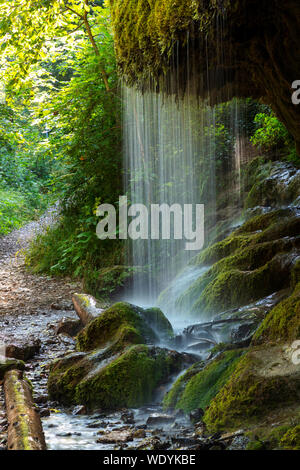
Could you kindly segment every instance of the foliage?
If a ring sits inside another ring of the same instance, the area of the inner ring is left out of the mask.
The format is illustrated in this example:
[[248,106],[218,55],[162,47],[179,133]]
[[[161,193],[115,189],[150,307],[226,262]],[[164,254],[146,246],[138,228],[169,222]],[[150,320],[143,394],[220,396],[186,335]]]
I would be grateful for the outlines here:
[[[54,180],[55,189],[60,196],[61,208],[61,216],[56,226],[40,236],[32,246],[27,259],[36,272],[50,271],[54,274],[70,274],[74,276],[84,275],[85,279],[97,277],[97,268],[114,264],[122,264],[123,256],[119,241],[109,240],[99,241],[96,235],[96,227],[98,220],[95,214],[97,206],[103,202],[115,204],[118,199],[122,183],[120,123],[120,101],[118,96],[113,44],[107,10],[101,10],[93,29],[98,55],[87,37],[75,34],[74,44],[69,45],[61,40],[53,46],[55,54],[44,65],[57,76],[61,77],[53,91],[48,91],[48,99],[43,101],[39,107],[36,120],[40,123],[46,123],[49,129],[49,145],[51,153],[56,156],[59,163]],[[105,65],[110,91],[108,91],[99,68],[99,61]],[[57,65],[57,50],[64,53]],[[70,76],[70,80],[65,80],[65,76]]]
[[26,198],[20,193],[16,191],[10,190],[6,188],[5,190],[0,189],[0,236],[8,233],[14,229],[19,228],[26,220],[30,220],[31,212],[27,205]]
[[254,121],[256,124],[256,129],[250,140],[255,146],[259,147],[262,151],[267,152],[274,151],[275,149],[282,150],[287,157],[287,159],[295,163],[299,163],[299,158],[296,152],[295,143],[284,125],[270,110],[266,110],[266,112],[260,112],[256,114]]

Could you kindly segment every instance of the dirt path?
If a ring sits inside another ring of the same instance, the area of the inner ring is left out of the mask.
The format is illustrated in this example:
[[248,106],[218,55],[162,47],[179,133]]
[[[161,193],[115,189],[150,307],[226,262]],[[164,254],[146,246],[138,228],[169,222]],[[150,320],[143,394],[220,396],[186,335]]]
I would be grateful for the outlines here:
[[[56,215],[56,208],[49,210],[38,222],[32,222],[0,239],[0,345],[6,345],[39,338],[42,344],[40,354],[26,365],[26,374],[34,383],[37,394],[46,393],[46,383],[47,375],[42,367],[44,363],[64,353],[67,348],[73,347],[73,341],[55,335],[55,327],[63,317],[76,318],[71,299],[73,292],[82,290],[80,284],[63,279],[56,279],[46,276],[31,274],[26,268],[24,260],[24,251],[35,235],[54,222]],[[0,383],[0,450],[5,448],[7,438],[6,434],[7,426],[3,403],[3,391]]]
[[53,222],[55,215],[55,208],[46,213],[38,222],[32,222],[20,229],[13,232],[7,236],[0,238],[0,315],[46,314],[49,309],[64,310],[72,309],[71,298],[72,293],[81,286],[69,282],[65,279],[61,280],[39,275],[39,276],[29,273],[24,264],[24,251],[36,234]]

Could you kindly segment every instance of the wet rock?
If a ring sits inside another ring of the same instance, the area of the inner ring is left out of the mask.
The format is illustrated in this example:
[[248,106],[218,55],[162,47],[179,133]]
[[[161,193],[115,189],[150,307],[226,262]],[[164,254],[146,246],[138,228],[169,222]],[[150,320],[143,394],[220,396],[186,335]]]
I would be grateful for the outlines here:
[[163,414],[154,414],[150,416],[149,416],[146,423],[148,427],[149,426],[153,426],[170,424],[174,422],[175,421],[175,417],[171,415]]
[[125,412],[127,413],[123,413],[121,416],[122,421],[126,424],[134,424],[135,420],[134,422],[134,413],[132,412]]
[[32,358],[39,352],[41,345],[41,341],[38,339],[33,339],[30,338],[21,340],[16,340],[11,344],[6,345],[6,357],[18,359],[26,362],[28,360]]
[[83,327],[81,320],[76,320],[65,318],[60,321],[55,331],[57,335],[61,334],[65,334],[70,336],[73,337],[77,335],[81,330]]
[[231,338],[233,343],[249,342],[249,344],[256,328],[257,328],[257,322],[245,322],[240,325],[234,328],[231,332]]
[[94,319],[98,317],[103,312],[103,308],[101,308],[99,302],[93,296],[86,294],[82,294],[74,293],[72,297],[72,301],[75,309],[81,321],[84,326],[86,325]]
[[70,437],[74,434],[70,432],[59,432],[61,433],[57,433],[56,436],[59,437]]
[[170,377],[195,361],[194,355],[149,345],[142,344],[157,341],[157,336],[144,319],[145,311],[128,303],[120,302],[107,309],[98,317],[89,323],[79,334],[77,338],[77,349],[88,353],[76,353],[54,362],[51,367],[48,383],[49,398],[57,400],[64,404],[82,404],[91,409],[101,406],[104,410],[139,407],[152,400],[154,391],[166,383]]
[[195,429],[194,434],[199,437],[204,437],[206,435],[207,431],[207,429],[205,423],[202,421],[199,422],[195,424]]
[[42,417],[46,417],[50,416],[50,410],[47,408],[43,408],[39,410],[40,416]]
[[146,436],[146,431],[143,429],[137,429],[133,432],[132,437],[136,439],[145,438]]
[[211,402],[205,413],[205,422],[211,431],[235,427],[244,425],[244,416],[251,416],[252,421],[256,418],[259,423],[264,415],[268,415],[270,409],[275,410],[294,403],[299,403],[300,378],[299,366],[291,360],[290,344],[273,345],[266,344],[251,349],[244,354],[236,365],[234,372],[230,377],[226,384],[219,392]]
[[92,423],[91,423],[87,425],[87,428],[93,428],[91,429],[96,428],[94,429],[99,428],[106,428],[108,425],[108,423],[103,421],[97,421]]
[[228,450],[245,450],[250,441],[250,439],[246,436],[242,435],[234,438],[228,448]]
[[132,430],[115,430],[117,431],[112,431],[103,435],[98,438],[96,442],[101,443],[109,444],[112,443],[123,443],[128,442],[133,440],[132,434]]
[[161,438],[155,436],[144,440],[144,441],[135,448],[138,450],[166,450],[171,447],[171,443],[168,441],[164,441],[160,439]]
[[190,419],[192,423],[198,423],[200,420],[201,422],[204,415],[204,412],[202,408],[198,408],[194,410],[190,413]]
[[35,396],[34,400],[36,404],[43,404],[47,403],[48,399],[48,395],[40,395],[36,397]]
[[87,414],[87,410],[85,406],[83,405],[79,405],[75,407],[72,412],[73,415],[83,415]]

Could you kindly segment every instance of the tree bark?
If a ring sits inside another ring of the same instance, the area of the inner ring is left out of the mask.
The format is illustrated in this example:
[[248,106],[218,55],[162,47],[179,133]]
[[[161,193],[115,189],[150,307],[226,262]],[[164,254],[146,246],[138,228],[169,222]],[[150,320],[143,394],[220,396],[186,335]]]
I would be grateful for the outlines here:
[[40,417],[38,410],[35,406],[33,401],[30,384],[23,378],[23,372],[18,370],[13,370],[5,373],[4,384],[4,388],[6,408],[8,423],[8,441],[7,446],[8,450],[46,450],[46,445]]

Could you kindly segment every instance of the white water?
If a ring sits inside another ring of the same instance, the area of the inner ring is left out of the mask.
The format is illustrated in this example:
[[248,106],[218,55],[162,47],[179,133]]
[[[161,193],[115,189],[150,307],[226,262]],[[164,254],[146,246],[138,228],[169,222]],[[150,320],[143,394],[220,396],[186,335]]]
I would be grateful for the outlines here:
[[[216,165],[226,165],[231,168],[232,185],[235,189],[236,198],[239,198],[241,183],[241,158],[242,150],[239,141],[239,104],[235,100],[224,115],[231,134],[223,137],[220,122],[216,125],[216,109],[198,101],[190,85],[182,98],[148,91],[143,94],[135,89],[123,88],[124,120],[125,189],[131,204],[144,204],[150,212],[150,204],[193,204],[205,204],[205,239],[206,245],[210,242],[211,230],[216,224],[217,217],[216,200],[217,186],[220,194],[225,186],[222,181],[216,181]],[[171,240],[138,239],[128,243],[128,265],[142,267],[147,274],[135,277],[133,291],[127,300],[143,306],[154,305],[160,293],[172,283],[168,291],[171,297],[159,305],[171,320],[184,325],[188,312],[178,312],[174,309],[175,301],[203,272],[202,268],[185,269],[189,261],[197,252],[184,249],[186,240],[175,240],[171,234]],[[226,146],[226,139],[230,140],[230,152],[220,157],[221,145]],[[226,204],[233,207],[237,205],[237,199]]]
[[[125,186],[131,203],[142,203],[149,208],[151,204],[186,204],[204,203],[211,214],[215,214],[215,174],[214,143],[209,134],[214,124],[214,110],[206,106],[201,106],[188,94],[177,102],[174,97],[150,92],[142,94],[133,89],[124,88],[124,95],[125,169]],[[171,240],[132,240],[129,252],[129,265],[145,267],[147,274],[146,279],[142,276],[135,281],[133,292],[133,301],[142,305],[152,304],[160,293],[196,252],[184,249],[186,240],[174,240],[171,233]]]

